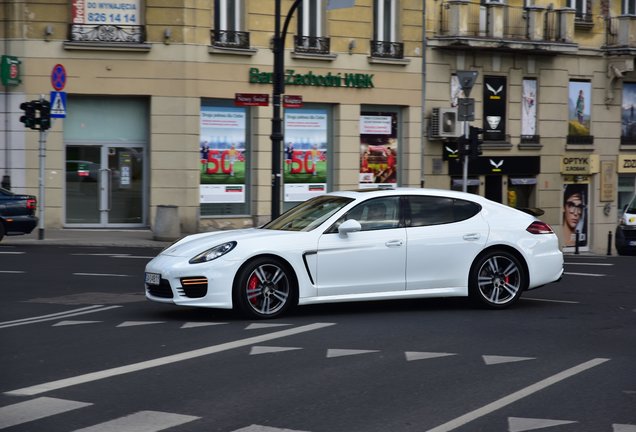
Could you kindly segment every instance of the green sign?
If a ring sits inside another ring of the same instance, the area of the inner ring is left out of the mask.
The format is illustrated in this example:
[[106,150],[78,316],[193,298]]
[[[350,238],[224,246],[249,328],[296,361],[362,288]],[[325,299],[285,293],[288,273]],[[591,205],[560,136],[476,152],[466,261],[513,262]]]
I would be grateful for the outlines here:
[[16,86],[21,83],[20,74],[20,67],[21,61],[17,57],[5,55],[2,55],[1,62],[1,81],[4,86]]
[[[298,73],[292,69],[285,70],[284,79],[285,85],[329,87],[364,88],[374,88],[373,80],[374,74],[346,73],[340,73],[334,74],[330,72],[324,75],[315,74],[311,71],[304,73]],[[250,68],[249,73],[249,82],[255,84],[273,84],[273,72],[262,72],[257,68]]]

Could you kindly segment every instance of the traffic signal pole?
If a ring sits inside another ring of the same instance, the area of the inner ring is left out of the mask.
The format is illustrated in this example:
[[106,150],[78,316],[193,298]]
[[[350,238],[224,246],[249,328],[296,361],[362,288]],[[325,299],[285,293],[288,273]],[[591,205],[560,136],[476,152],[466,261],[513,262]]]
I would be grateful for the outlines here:
[[[462,187],[462,191],[467,192],[468,171],[469,157],[469,153],[468,149],[464,146],[463,153],[463,166]],[[459,145],[465,146],[468,141],[469,137],[469,125],[468,121],[463,121],[464,127],[464,136],[467,140]]]
[[44,186],[45,176],[45,156],[46,158],[45,149],[46,137],[47,131],[41,129],[39,133],[39,177],[38,181],[39,185],[39,190],[38,194],[39,198],[38,213],[39,217],[38,236],[38,240],[43,240],[45,231],[44,226],[44,198],[45,190]]

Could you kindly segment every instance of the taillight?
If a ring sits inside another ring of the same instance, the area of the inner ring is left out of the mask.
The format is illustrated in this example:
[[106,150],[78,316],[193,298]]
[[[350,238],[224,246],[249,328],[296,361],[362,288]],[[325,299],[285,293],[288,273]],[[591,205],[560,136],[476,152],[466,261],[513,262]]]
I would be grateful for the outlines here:
[[31,199],[27,199],[27,201],[26,205],[27,209],[31,210],[35,210],[36,208],[36,199],[30,198]]
[[526,229],[526,231],[530,232],[532,234],[553,234],[553,231],[551,227],[546,223],[541,221],[533,221]]

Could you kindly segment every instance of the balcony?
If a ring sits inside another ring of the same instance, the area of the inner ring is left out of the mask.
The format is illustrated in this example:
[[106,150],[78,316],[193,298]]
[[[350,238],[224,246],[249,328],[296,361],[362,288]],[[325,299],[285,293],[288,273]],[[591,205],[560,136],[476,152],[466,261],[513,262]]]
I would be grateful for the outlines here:
[[404,44],[400,42],[391,42],[371,40],[370,43],[370,49],[371,57],[377,58],[388,59],[404,59]]
[[578,46],[573,40],[575,17],[576,11],[570,8],[556,9],[539,6],[524,7],[507,5],[500,2],[484,3],[462,0],[442,0],[438,14],[439,20],[435,35],[431,41],[431,46],[449,49],[466,49],[475,48],[499,51],[526,52],[534,52],[546,54],[559,54],[577,52]]
[[246,50],[250,48],[250,36],[249,32],[222,30],[211,30],[211,44],[213,47],[220,48]]
[[64,49],[103,50],[131,50],[135,51],[139,50],[146,51],[150,50],[150,45],[146,43],[146,28],[142,25],[124,25],[102,24],[70,24],[68,32],[68,41],[64,42]]
[[606,43],[604,48],[609,55],[627,55],[631,56],[636,55],[636,16],[632,15],[623,15],[616,17],[607,17],[605,20],[605,25]]
[[294,45],[294,52],[298,54],[305,54],[330,55],[330,38],[326,37],[320,37],[306,36],[296,35],[294,38],[295,47]]

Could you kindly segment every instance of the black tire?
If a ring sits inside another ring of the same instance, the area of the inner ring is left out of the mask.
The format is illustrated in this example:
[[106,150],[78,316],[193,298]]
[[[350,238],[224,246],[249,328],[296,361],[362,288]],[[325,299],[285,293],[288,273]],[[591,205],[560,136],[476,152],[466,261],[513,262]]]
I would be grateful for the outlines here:
[[249,318],[266,319],[276,318],[284,313],[297,303],[297,295],[296,280],[291,269],[281,260],[271,257],[260,257],[250,262],[242,268],[236,279],[233,293],[235,307],[244,315]]
[[478,257],[472,266],[469,277],[469,294],[472,300],[482,306],[493,309],[502,309],[510,306],[516,302],[523,291],[527,288],[528,280],[525,268],[516,256],[503,250],[492,250]]

